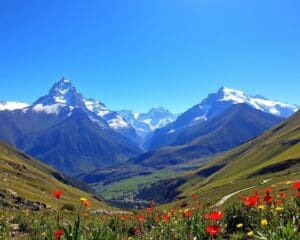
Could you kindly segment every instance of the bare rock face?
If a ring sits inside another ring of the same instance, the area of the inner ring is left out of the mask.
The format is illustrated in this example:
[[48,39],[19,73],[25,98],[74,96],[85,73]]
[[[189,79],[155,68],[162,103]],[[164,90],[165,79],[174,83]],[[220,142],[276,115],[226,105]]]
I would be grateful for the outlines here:
[[24,199],[26,198],[20,196],[15,192],[9,189],[6,189],[0,188],[0,207],[5,209],[12,210],[23,209],[27,209],[33,211],[38,211],[47,207],[44,203],[31,201],[32,200]]

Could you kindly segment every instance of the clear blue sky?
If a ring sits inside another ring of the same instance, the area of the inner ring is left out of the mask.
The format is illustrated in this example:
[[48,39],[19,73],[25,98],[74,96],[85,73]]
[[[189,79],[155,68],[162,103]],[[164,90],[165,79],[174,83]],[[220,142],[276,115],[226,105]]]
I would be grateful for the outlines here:
[[176,112],[181,112],[197,103],[210,92],[214,92],[222,85],[243,90],[251,94],[259,93],[269,98],[299,104],[300,76],[300,0],[90,0],[86,1],[66,0],[0,0],[0,100],[17,100],[31,102],[47,92],[53,83],[63,76],[70,78],[80,92],[86,96],[100,99],[112,109],[126,108],[143,111],[155,105],[160,105]]

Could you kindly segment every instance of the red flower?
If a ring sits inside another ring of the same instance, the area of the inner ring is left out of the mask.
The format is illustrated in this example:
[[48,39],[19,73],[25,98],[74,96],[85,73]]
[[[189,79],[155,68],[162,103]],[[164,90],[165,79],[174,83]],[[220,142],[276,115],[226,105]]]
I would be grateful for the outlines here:
[[265,188],[264,191],[266,194],[270,194],[272,192],[272,188],[268,187],[269,188]]
[[190,218],[192,215],[192,211],[188,209],[184,210],[184,215],[186,218]]
[[224,214],[225,213],[219,212],[212,212],[206,215],[204,215],[204,218],[211,220],[218,221],[223,218]]
[[242,198],[242,200],[246,206],[252,207],[256,205],[257,204],[260,197],[257,195],[254,195],[250,196]]
[[207,226],[206,228],[206,232],[211,236],[213,236],[219,234],[221,230],[221,227],[216,225],[210,225],[212,226]]
[[300,199],[300,191],[296,192],[296,197],[299,197]]
[[281,200],[277,199],[276,201],[275,199],[275,205],[277,206],[282,205],[283,202]]
[[60,198],[63,193],[61,190],[57,190],[53,192],[52,195],[54,197],[58,199],[60,199]]
[[140,232],[140,228],[136,227],[135,226],[133,230],[135,235],[138,235]]
[[285,198],[286,196],[284,192],[280,192],[279,195],[281,198]]
[[197,198],[198,200],[198,194],[193,194],[191,197],[191,198],[196,200]]
[[294,183],[294,188],[298,190],[300,189],[300,181],[298,181]]
[[59,229],[55,231],[54,236],[55,239],[60,239],[63,234],[63,231]]
[[138,221],[142,222],[143,220],[144,222],[144,216],[142,214],[138,214],[137,217]]
[[168,222],[170,221],[170,216],[168,214],[164,214],[163,217],[163,221]]
[[264,201],[266,204],[270,204],[273,200],[273,196],[269,195],[267,195],[264,197]]

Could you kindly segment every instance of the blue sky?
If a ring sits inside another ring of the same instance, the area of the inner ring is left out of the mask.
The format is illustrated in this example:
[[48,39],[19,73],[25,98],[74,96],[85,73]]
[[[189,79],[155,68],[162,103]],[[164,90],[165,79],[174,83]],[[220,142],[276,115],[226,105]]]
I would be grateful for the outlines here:
[[139,111],[145,111],[152,106],[159,105],[180,113],[198,102],[210,92],[214,92],[222,85],[243,90],[251,94],[262,94],[269,98],[300,105],[299,93],[300,85],[300,0],[116,0],[91,0],[87,1],[35,0],[0,0],[0,100],[17,100],[31,102],[47,92],[53,83],[63,76],[70,78],[80,92],[86,96],[100,99],[112,109],[133,109]]

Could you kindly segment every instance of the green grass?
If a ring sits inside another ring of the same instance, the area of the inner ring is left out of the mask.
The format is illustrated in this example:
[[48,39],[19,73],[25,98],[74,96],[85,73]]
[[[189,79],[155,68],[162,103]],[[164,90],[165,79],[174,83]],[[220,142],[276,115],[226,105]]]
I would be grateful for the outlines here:
[[0,142],[0,180],[1,184],[0,189],[6,190],[7,189],[11,190],[20,196],[31,201],[36,201],[41,202],[53,208],[57,207],[56,200],[50,195],[54,190],[59,189],[63,191],[62,204],[68,203],[73,204],[78,204],[78,198],[83,197],[90,199],[92,208],[96,209],[101,208],[112,208],[104,202],[98,201],[90,194],[75,188],[56,179],[53,175],[55,172],[57,175],[57,171],[50,167],[28,156],[7,144]]
[[149,175],[143,176],[138,176],[123,180],[119,181],[115,183],[104,186],[100,185],[94,187],[100,195],[107,199],[117,199],[121,198],[121,199],[132,196],[133,194],[141,188],[149,186],[153,183],[163,179],[169,178],[175,175],[177,173],[173,170],[171,169],[169,170],[165,170],[157,171]]

